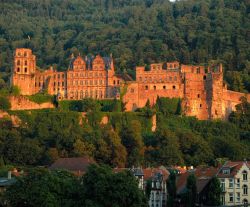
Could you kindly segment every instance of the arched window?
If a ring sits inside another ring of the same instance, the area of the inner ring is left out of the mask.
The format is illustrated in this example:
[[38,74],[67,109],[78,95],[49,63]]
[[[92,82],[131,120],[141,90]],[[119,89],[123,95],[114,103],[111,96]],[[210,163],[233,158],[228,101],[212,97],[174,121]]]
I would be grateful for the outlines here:
[[206,75],[204,75],[203,78],[203,80],[206,80]]
[[243,195],[248,195],[248,186],[247,185],[243,185]]
[[17,71],[18,72],[20,72],[20,68],[18,66]]
[[78,99],[78,92],[76,90],[75,94],[75,98]]
[[166,88],[165,84],[163,87],[164,91]]
[[25,72],[26,73],[27,73],[27,69],[26,66],[24,70]]
[[28,64],[26,59],[24,65],[27,66]]
[[146,84],[145,89],[146,90],[148,90],[148,86]]
[[17,63],[18,67],[20,64],[20,60],[18,60]]
[[156,90],[156,86],[152,87],[155,89],[153,90]]
[[247,181],[248,179],[248,175],[247,171],[243,171],[242,173],[243,177],[243,181]]
[[245,199],[241,202],[244,204],[244,207],[248,207],[248,201],[249,200]]
[[85,97],[88,98],[88,91],[86,89],[85,93]]
[[83,99],[83,91],[80,91],[80,99]]
[[176,88],[175,84],[173,87],[174,91]]

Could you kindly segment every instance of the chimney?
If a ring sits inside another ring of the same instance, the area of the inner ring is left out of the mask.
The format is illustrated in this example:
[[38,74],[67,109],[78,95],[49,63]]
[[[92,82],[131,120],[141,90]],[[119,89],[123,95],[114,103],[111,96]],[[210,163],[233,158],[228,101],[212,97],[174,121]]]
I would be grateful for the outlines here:
[[8,171],[8,180],[11,180],[11,171]]

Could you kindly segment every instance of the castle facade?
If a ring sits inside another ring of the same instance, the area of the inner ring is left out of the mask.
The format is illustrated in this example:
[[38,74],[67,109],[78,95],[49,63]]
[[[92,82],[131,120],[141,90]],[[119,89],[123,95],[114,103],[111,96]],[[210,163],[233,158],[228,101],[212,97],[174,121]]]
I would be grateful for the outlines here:
[[228,90],[226,86],[223,82],[223,70],[221,65],[207,67],[190,65],[183,65],[176,61],[156,64],[151,64],[149,71],[142,67],[136,67],[136,81],[127,75],[119,75],[115,74],[115,68],[112,56],[108,57],[101,57],[100,55],[82,58],[80,55],[77,57],[72,56],[69,65],[68,70],[64,72],[57,71],[52,68],[43,71],[36,68],[36,57],[30,49],[18,48],[14,54],[14,61],[11,79],[11,84],[19,87],[22,95],[32,95],[46,90],[50,95],[57,95],[59,99],[80,100],[85,98],[102,99],[107,99],[120,98],[120,92],[121,88],[126,89],[124,94],[122,100],[126,105],[126,110],[131,111],[145,106],[148,99],[151,105],[155,105],[157,97],[182,98],[182,107],[185,114],[189,116],[195,116],[199,119],[224,119],[234,110],[236,105],[241,103],[241,97],[244,96],[250,101],[250,94],[245,94]]

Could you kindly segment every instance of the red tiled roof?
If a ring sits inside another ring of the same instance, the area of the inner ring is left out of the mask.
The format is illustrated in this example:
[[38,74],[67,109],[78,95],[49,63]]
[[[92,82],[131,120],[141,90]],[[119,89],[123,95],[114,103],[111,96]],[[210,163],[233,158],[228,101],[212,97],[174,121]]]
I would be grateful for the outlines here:
[[170,174],[168,170],[161,168],[145,168],[147,169],[143,169],[144,176],[144,180],[147,180],[151,178],[157,173],[161,173],[163,175],[163,179],[166,180],[168,179],[169,175]]
[[[227,162],[223,165],[218,173],[218,177],[221,178],[223,178],[234,177],[242,167],[244,163],[245,164],[250,168],[250,167],[249,163],[248,163],[244,161],[229,161]],[[224,174],[223,175],[222,170],[226,168],[229,168],[230,170],[230,174]]]
[[219,169],[220,168],[208,167],[199,167],[191,171],[187,171],[186,173],[182,174],[177,177],[177,181],[176,185],[177,189],[177,193],[181,193],[185,187],[186,185],[187,179],[189,175],[193,174],[197,177],[196,178],[197,193],[200,193],[211,179],[213,177],[216,175]]
[[81,175],[85,173],[87,169],[90,164],[94,164],[95,162],[92,158],[86,157],[80,157],[78,158],[61,158],[54,162],[49,168],[49,169],[53,170],[58,169],[62,169],[70,171],[75,173],[79,175]]

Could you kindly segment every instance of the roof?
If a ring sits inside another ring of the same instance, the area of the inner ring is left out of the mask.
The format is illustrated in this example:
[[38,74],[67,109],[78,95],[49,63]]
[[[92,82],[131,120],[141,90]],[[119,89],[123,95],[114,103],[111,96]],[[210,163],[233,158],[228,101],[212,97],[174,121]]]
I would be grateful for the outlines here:
[[163,176],[163,180],[167,180],[169,176],[170,173],[169,172],[166,168],[162,167],[158,167],[160,168],[144,168],[146,169],[138,168],[134,168],[130,169],[126,168],[114,168],[113,171],[117,173],[122,171],[127,170],[131,171],[135,176],[144,176],[144,180],[147,180],[152,179],[160,174]]
[[[250,170],[250,164],[245,161],[227,161],[220,169],[217,176],[220,178],[227,178],[234,177],[242,167],[245,163],[246,165]],[[230,169],[230,173],[228,174],[223,173],[223,169]]]
[[90,164],[94,164],[95,162],[92,158],[86,157],[81,157],[77,158],[61,158],[54,162],[49,168],[49,169],[53,170],[58,169],[62,169],[74,172],[79,172],[77,173],[82,174],[86,172]]
[[177,190],[177,194],[181,194],[185,192],[186,191],[186,187],[187,179],[189,175],[193,174],[196,176],[196,180],[197,192],[198,193],[202,192],[203,190],[213,177],[216,176],[217,172],[218,172],[219,168],[209,167],[198,167],[198,168],[185,172],[187,173],[182,174],[177,177],[177,185],[176,183]]
[[69,69],[73,69],[74,62],[79,59],[80,59],[85,62],[86,66],[86,67],[88,70],[92,70],[93,61],[97,58],[99,58],[99,57],[104,61],[105,69],[107,70],[111,69],[111,65],[113,60],[112,57],[102,57],[98,55],[95,57],[91,55],[89,55],[84,58],[84,59],[80,56],[76,57],[72,56],[72,57],[69,64]]

